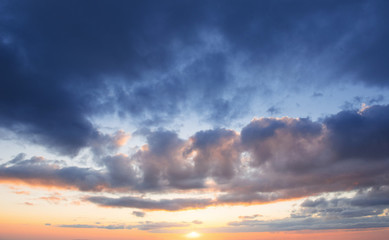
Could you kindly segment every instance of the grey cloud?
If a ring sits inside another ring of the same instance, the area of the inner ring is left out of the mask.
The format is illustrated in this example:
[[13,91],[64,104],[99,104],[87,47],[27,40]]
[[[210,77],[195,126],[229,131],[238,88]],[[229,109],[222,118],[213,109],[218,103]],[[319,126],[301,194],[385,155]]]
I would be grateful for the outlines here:
[[327,202],[325,198],[318,198],[320,199],[312,200],[308,199],[304,201],[301,205],[303,207],[313,207],[322,206],[326,207],[327,206]]
[[345,197],[341,198],[337,198],[327,199],[323,197],[313,200],[308,199],[303,202],[300,209],[293,213],[293,217],[310,217],[314,215],[328,219],[341,218],[376,217],[383,213],[389,206],[387,199],[388,193],[388,186],[380,186],[382,187],[362,189],[357,192],[354,197],[348,198]]
[[145,217],[146,213],[145,212],[137,211],[133,211],[132,214],[133,215],[137,217]]
[[0,178],[4,180],[10,180],[23,181],[26,183],[34,185],[72,187],[77,188],[82,191],[98,191],[107,186],[108,182],[104,174],[99,171],[88,168],[70,167],[63,166],[56,164],[56,161],[52,161],[39,157],[33,157],[30,159],[24,160],[20,159],[12,164],[6,163],[0,166]]
[[92,228],[107,229],[111,230],[118,229],[131,229],[131,227],[123,225],[105,225],[107,226],[96,225],[78,224],[73,224],[67,225],[63,224],[65,225],[59,225],[56,227],[67,228]]
[[263,216],[259,214],[254,214],[256,215],[246,216],[239,216],[239,220],[240,219],[248,220],[255,219],[258,217]]
[[378,95],[374,97],[370,97],[356,96],[351,100],[347,101],[345,101],[343,105],[340,106],[341,109],[345,111],[354,111],[358,109],[362,106],[368,106],[375,105],[379,104],[385,99],[383,95]]
[[[258,232],[273,231],[315,230],[332,229],[345,229],[368,228],[373,228],[388,227],[388,220],[389,218],[387,214],[383,214],[385,209],[388,209],[389,204],[376,205],[374,200],[371,199],[371,195],[379,195],[384,199],[383,193],[387,194],[388,187],[386,186],[379,189],[367,189],[359,191],[356,195],[350,198],[343,197],[341,198],[329,198],[321,197],[314,200],[310,199],[306,199],[300,206],[300,208],[292,212],[289,218],[274,220],[253,220],[244,218],[240,221],[231,222],[227,225],[231,227],[230,231],[254,231]],[[369,205],[360,205],[354,204],[356,200],[361,200],[363,199],[370,203]]]
[[272,107],[268,108],[266,112],[267,112],[271,115],[275,115],[280,113],[281,111],[279,110],[281,109],[275,106],[270,106]]
[[319,92],[314,92],[312,95],[313,98],[323,97],[323,93]]
[[204,174],[213,177],[219,184],[226,182],[234,177],[238,170],[240,163],[240,146],[238,134],[232,130],[220,129],[213,129],[215,130],[201,131],[196,133],[192,139],[193,143],[190,150],[196,154],[193,160],[195,165],[195,169],[198,176]]
[[389,106],[383,106],[377,105],[369,107],[362,112],[352,111],[343,111],[324,120],[325,125],[329,131],[329,142],[331,148],[335,149],[338,158],[345,159],[354,158],[365,159],[369,158],[373,160],[388,158],[389,152],[389,125],[387,124],[389,121]]
[[[125,143],[130,136],[130,135],[122,130],[119,130],[111,134],[107,134],[99,133],[95,138],[90,140],[87,147],[89,147],[91,151],[95,156],[96,158],[100,158],[107,155],[112,153]],[[95,159],[98,160],[100,159]]]
[[[89,200],[99,205],[117,207],[131,207],[145,209],[160,209],[175,211],[193,207],[201,208],[217,204],[262,203],[285,199],[309,196],[327,192],[351,190],[363,190],[371,187],[380,190],[369,194],[369,199],[377,204],[386,205],[387,190],[384,186],[389,185],[387,174],[389,167],[388,157],[389,141],[388,135],[389,107],[376,105],[357,111],[342,111],[338,114],[329,116],[321,121],[313,121],[307,118],[265,118],[255,119],[241,129],[241,133],[221,128],[198,132],[188,139],[182,139],[173,131],[161,130],[144,132],[148,143],[131,156],[119,155],[102,157],[102,169],[98,170],[65,165],[59,161],[51,161],[36,157],[25,159],[23,155],[18,155],[7,163],[0,165],[0,179],[22,181],[26,183],[77,188],[83,191],[137,192],[141,193],[184,192],[192,190],[211,190],[218,193],[216,200],[204,199],[171,199],[156,200],[130,197],[113,198],[101,197],[90,197]],[[319,199],[312,202],[306,201],[305,206],[319,206],[326,203]],[[355,204],[363,205],[365,201],[355,199]]]
[[384,207],[389,205],[389,186],[384,186],[374,187],[370,190],[362,190],[351,200],[350,204],[354,206],[363,207],[373,206],[380,207]]
[[[140,167],[142,170],[142,182],[139,188],[148,189],[161,189],[171,187],[181,189],[203,188],[204,186],[203,179],[196,176],[192,168],[190,161],[185,161],[185,141],[179,138],[175,132],[160,130],[155,132],[149,133],[147,137],[148,149],[139,151],[132,157],[139,162]],[[169,182],[167,187],[165,182]]]
[[152,231],[162,229],[172,228],[181,227],[187,227],[191,225],[188,223],[180,222],[182,223],[164,222],[151,222],[147,221],[147,222],[140,223],[139,225],[136,225],[136,228],[140,229],[138,230]]
[[229,225],[233,229],[226,228],[223,230],[233,232],[258,232],[281,231],[313,230],[340,229],[350,229],[373,228],[381,228],[388,227],[389,225],[388,221],[389,219],[386,215],[382,217],[361,218],[343,219],[337,219],[327,220],[320,218],[286,219],[277,220],[269,221],[247,220],[239,222],[230,222]]
[[110,207],[117,207],[121,208],[124,207],[144,209],[155,210],[160,210],[175,211],[182,210],[190,208],[204,208],[214,203],[211,199],[191,198],[173,199],[164,199],[156,200],[134,197],[108,198],[110,197],[87,197],[86,199],[91,202],[95,203],[101,206]]
[[105,166],[107,170],[106,174],[109,179],[110,184],[113,188],[137,186],[136,185],[139,177],[136,169],[136,165],[132,159],[127,156],[123,155],[117,155],[113,156],[107,156],[102,159],[102,161]]
[[110,230],[121,229],[133,229],[135,228],[140,230],[153,232],[153,231],[162,229],[177,228],[187,227],[191,225],[190,224],[181,222],[153,222],[147,221],[145,222],[141,222],[137,224],[131,225],[118,224],[116,225],[99,225],[77,224],[71,224],[69,225],[65,224],[61,225],[57,225],[57,227],[68,228],[87,228],[106,229]]

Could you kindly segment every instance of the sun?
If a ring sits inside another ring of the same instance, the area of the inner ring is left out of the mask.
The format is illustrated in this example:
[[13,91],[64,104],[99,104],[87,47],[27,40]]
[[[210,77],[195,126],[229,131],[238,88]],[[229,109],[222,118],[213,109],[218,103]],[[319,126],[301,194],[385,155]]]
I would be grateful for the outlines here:
[[197,238],[201,236],[199,233],[192,231],[194,232],[191,232],[187,234],[186,235],[187,238]]

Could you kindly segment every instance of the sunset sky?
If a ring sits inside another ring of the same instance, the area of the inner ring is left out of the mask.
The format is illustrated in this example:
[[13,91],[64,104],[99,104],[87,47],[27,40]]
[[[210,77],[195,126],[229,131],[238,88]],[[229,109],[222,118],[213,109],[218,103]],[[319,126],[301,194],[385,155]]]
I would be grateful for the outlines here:
[[0,240],[169,240],[348,239],[387,239],[389,231],[389,1],[329,0],[180,0],[104,1],[0,0]]

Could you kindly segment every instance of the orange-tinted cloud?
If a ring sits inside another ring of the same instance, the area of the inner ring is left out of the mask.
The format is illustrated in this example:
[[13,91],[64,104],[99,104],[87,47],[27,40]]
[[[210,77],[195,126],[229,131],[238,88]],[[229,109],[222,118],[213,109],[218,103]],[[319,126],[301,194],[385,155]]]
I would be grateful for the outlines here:
[[126,207],[135,207],[149,209],[180,210],[190,208],[201,208],[213,205],[234,204],[256,204],[309,196],[327,192],[357,190],[362,190],[370,187],[379,188],[389,184],[386,175],[389,169],[389,163],[385,160],[389,150],[389,138],[385,133],[389,116],[389,106],[372,106],[361,112],[355,111],[343,111],[320,122],[302,118],[261,118],[253,120],[239,132],[226,129],[216,129],[198,132],[186,140],[179,138],[176,132],[161,130],[146,132],[147,148],[140,149],[133,155],[109,155],[101,158],[101,169],[70,167],[58,161],[35,157],[28,159],[20,156],[0,166],[0,179],[4,181],[21,181],[25,183],[78,189],[84,191],[135,192],[164,193],[168,192],[185,193],[196,191],[215,191],[215,199],[173,199],[165,202],[149,199],[137,198],[132,196],[116,198],[101,196],[97,197],[89,196],[89,200],[103,206]]

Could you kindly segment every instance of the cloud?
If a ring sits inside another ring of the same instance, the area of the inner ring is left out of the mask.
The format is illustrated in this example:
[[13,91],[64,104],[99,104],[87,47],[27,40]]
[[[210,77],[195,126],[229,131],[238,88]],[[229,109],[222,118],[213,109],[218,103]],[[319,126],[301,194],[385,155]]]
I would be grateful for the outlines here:
[[28,191],[14,191],[15,194],[22,195],[30,195],[30,192]]
[[388,86],[389,74],[385,64],[388,60],[387,1],[327,1],[313,4],[309,1],[302,1],[298,3],[265,1],[247,1],[243,5],[229,0],[221,4],[210,1],[195,1],[185,4],[174,1],[167,1],[162,4],[148,1],[104,3],[69,1],[64,2],[24,1],[19,4],[9,1],[3,3],[1,13],[0,70],[2,87],[0,91],[0,126],[13,132],[20,138],[40,145],[60,154],[75,156],[81,149],[95,145],[101,134],[91,120],[102,116],[115,115],[129,119],[138,126],[145,125],[160,126],[185,113],[185,109],[190,109],[203,116],[203,120],[220,126],[249,114],[251,104],[258,95],[266,96],[280,89],[270,87],[275,82],[282,86],[301,86],[313,81],[317,85],[327,85],[328,80],[344,82],[345,76],[354,76],[352,82],[362,82],[369,86]]
[[[132,155],[109,155],[101,159],[101,169],[67,166],[64,162],[35,157],[26,160],[22,154],[0,166],[0,179],[4,181],[19,181],[29,184],[74,188],[84,191],[121,192],[130,195],[117,198],[102,196],[88,196],[86,200],[102,206],[174,211],[192,208],[202,208],[213,205],[251,203],[265,203],[279,200],[310,196],[328,192],[356,190],[364,191],[370,188],[382,188],[389,185],[387,175],[389,164],[387,160],[389,145],[389,106],[374,105],[358,110],[342,111],[337,114],[329,116],[320,121],[313,121],[308,118],[256,118],[242,128],[241,132],[219,128],[198,132],[187,139],[180,139],[175,131],[161,130],[144,132],[148,143]],[[201,193],[211,191],[215,192],[215,199],[193,198],[159,199],[136,197],[136,193],[150,193],[151,195],[163,193],[186,193],[193,190]],[[375,199],[379,195],[371,195],[370,199]]]
[[148,199],[133,197],[109,198],[110,197],[89,197],[85,199],[101,206],[108,207],[120,207],[118,208],[124,207],[144,209],[153,210],[161,210],[174,211],[183,210],[191,208],[203,208],[208,206],[213,203],[211,199],[188,198],[184,199],[166,199],[156,200]]
[[279,110],[281,109],[275,106],[271,106],[273,107],[268,108],[266,112],[270,114],[271,115],[275,115],[280,113],[281,111]]
[[92,152],[95,156],[96,157],[100,158],[109,154],[113,152],[122,146],[125,145],[130,138],[130,134],[129,134],[122,130],[119,130],[112,134],[105,134],[101,133],[93,139],[88,143],[88,146]]
[[57,161],[52,161],[39,157],[32,157],[31,159],[23,160],[19,158],[17,162],[11,161],[0,166],[0,175],[2,180],[20,181],[32,185],[52,186],[68,188],[76,188],[82,191],[97,191],[102,189],[107,184],[106,177],[99,171],[88,168],[70,167],[62,166],[57,163]]
[[151,231],[162,229],[172,228],[181,227],[187,227],[191,225],[188,223],[180,222],[182,223],[166,222],[150,222],[148,221],[135,226],[140,230]]
[[260,217],[263,215],[257,214],[249,216],[239,216],[240,219],[248,220],[253,219],[257,219],[255,218]]
[[354,111],[343,111],[337,114],[327,118],[324,122],[329,132],[329,139],[330,147],[334,149],[341,159],[346,159],[355,158],[364,159],[368,158],[377,160],[386,158],[389,153],[389,139],[387,133],[389,133],[389,127],[387,123],[389,119],[389,106],[378,106],[367,107],[362,113]]
[[354,218],[345,220],[341,219],[325,220],[320,218],[294,219],[285,219],[279,220],[269,221],[247,220],[239,222],[232,222],[228,224],[234,228],[230,229],[227,228],[223,230],[233,232],[258,232],[281,231],[311,230],[341,229],[352,229],[371,228],[375,228],[388,227],[388,216],[383,217],[365,218]]
[[311,97],[316,98],[323,97],[323,93],[319,92],[314,92]]
[[131,227],[130,226],[120,225],[105,225],[107,226],[96,225],[78,224],[72,224],[68,225],[64,224],[65,225],[58,225],[58,227],[65,228],[92,228],[107,229],[111,230],[120,229],[131,229]]
[[61,225],[57,225],[57,227],[68,228],[91,228],[106,229],[110,230],[123,229],[131,229],[135,228],[140,230],[154,232],[152,231],[163,229],[178,228],[187,227],[191,225],[189,223],[179,222],[153,222],[147,221],[145,222],[140,222],[139,224],[133,225],[124,225],[120,224],[116,225],[100,225],[78,224],[71,224],[69,225],[65,224]]
[[227,225],[231,227],[230,231],[253,231],[257,232],[272,231],[316,230],[331,229],[345,229],[368,228],[388,227],[388,221],[389,217],[386,211],[389,206],[387,201],[388,191],[388,187],[373,188],[357,192],[352,198],[332,198],[328,199],[324,197],[313,199],[306,199],[300,206],[300,208],[292,212],[289,218],[273,220],[258,220],[244,219],[240,221],[231,222]]
[[51,196],[44,197],[40,197],[39,199],[47,201],[49,203],[54,204],[58,204],[62,201],[67,201],[67,198],[63,197],[60,193],[56,192],[50,195]]
[[146,213],[141,211],[133,211],[132,214],[133,215],[137,217],[145,217]]

